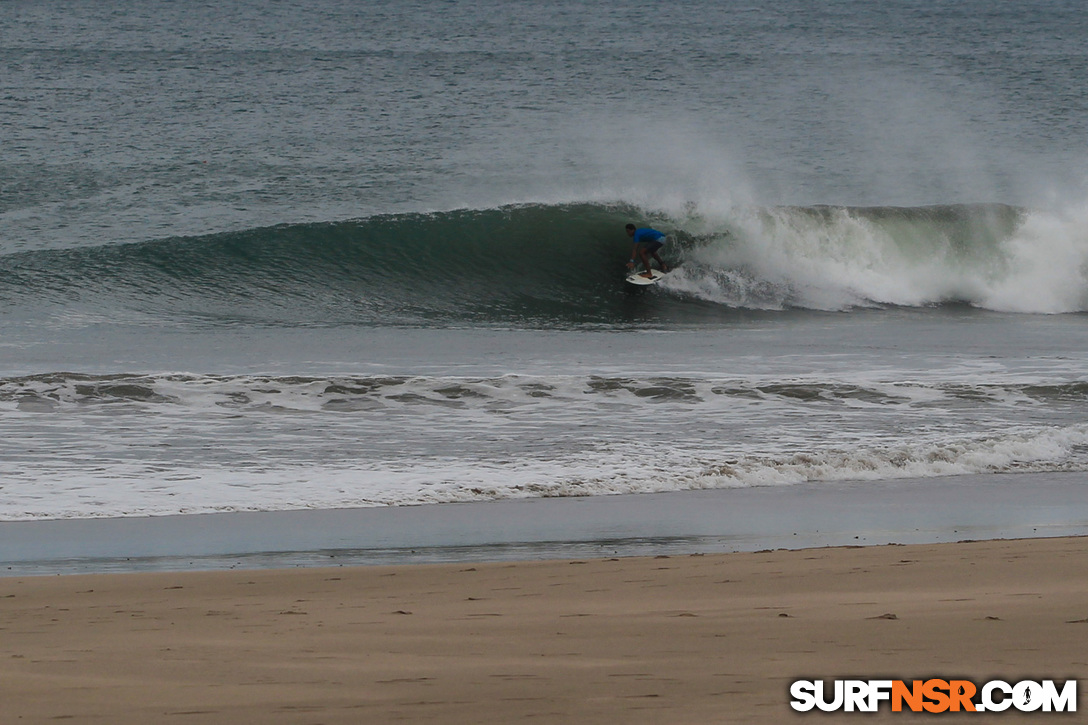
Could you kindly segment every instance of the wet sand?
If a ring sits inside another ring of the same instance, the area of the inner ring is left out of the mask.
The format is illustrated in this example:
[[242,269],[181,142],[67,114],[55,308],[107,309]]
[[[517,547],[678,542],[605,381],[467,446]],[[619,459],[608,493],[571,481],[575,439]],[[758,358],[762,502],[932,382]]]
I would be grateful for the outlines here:
[[[1063,679],[1088,677],[1088,537],[1057,538],[599,559],[220,571],[0,577],[0,692],[5,722],[198,723],[507,723],[511,722],[642,723],[779,722],[801,718],[921,721],[913,714],[806,716],[791,712],[787,687],[795,678],[870,678]],[[1038,722],[1041,717],[1008,712],[1001,722]]]
[[844,482],[587,497],[538,498],[404,507],[219,513],[177,516],[11,521],[0,521],[0,576],[179,569],[276,568],[337,564],[387,564],[578,558],[748,551],[897,543],[904,544],[1088,535],[1088,484],[1081,473],[983,475],[883,481]]

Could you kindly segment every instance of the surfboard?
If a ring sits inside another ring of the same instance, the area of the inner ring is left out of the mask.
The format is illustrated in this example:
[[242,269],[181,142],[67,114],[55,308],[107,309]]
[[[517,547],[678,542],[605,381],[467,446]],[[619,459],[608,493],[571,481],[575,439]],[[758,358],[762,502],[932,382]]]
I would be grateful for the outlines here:
[[663,272],[657,269],[652,269],[652,278],[645,277],[639,272],[632,272],[626,277],[626,281],[631,284],[638,285],[651,285],[656,283],[660,280],[668,275],[672,270],[668,272]]

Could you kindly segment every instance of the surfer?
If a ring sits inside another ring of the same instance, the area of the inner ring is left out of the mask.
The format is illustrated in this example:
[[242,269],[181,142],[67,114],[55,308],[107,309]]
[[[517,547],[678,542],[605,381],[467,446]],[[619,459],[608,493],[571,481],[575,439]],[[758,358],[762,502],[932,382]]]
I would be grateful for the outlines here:
[[669,268],[658,254],[658,250],[665,244],[666,234],[648,227],[638,228],[629,222],[626,226],[626,233],[632,240],[634,244],[631,258],[627,265],[629,269],[633,270],[638,259],[642,262],[644,269],[640,276],[653,279],[651,268],[650,256],[657,261],[662,272],[667,272]]

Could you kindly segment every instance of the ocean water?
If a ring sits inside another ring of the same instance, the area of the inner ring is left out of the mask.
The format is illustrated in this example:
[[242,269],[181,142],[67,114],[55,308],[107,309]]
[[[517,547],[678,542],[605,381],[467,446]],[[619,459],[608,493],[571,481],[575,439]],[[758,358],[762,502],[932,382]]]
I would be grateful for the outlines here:
[[[937,477],[973,473],[1088,471],[1088,147],[1088,18],[1078,3],[891,0],[614,2],[301,0],[293,3],[103,0],[5,1],[0,14],[0,521],[371,506]],[[664,255],[679,270],[653,289],[626,288],[627,221],[668,232]]]

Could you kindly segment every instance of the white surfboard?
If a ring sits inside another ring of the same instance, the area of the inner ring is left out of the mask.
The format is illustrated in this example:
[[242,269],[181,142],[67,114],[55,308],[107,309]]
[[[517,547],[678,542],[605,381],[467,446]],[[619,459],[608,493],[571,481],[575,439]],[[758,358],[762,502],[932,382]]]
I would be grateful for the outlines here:
[[656,283],[660,280],[668,275],[672,270],[666,272],[656,269],[652,269],[652,277],[644,277],[641,272],[632,272],[626,277],[626,281],[631,284],[638,285],[651,285]]

